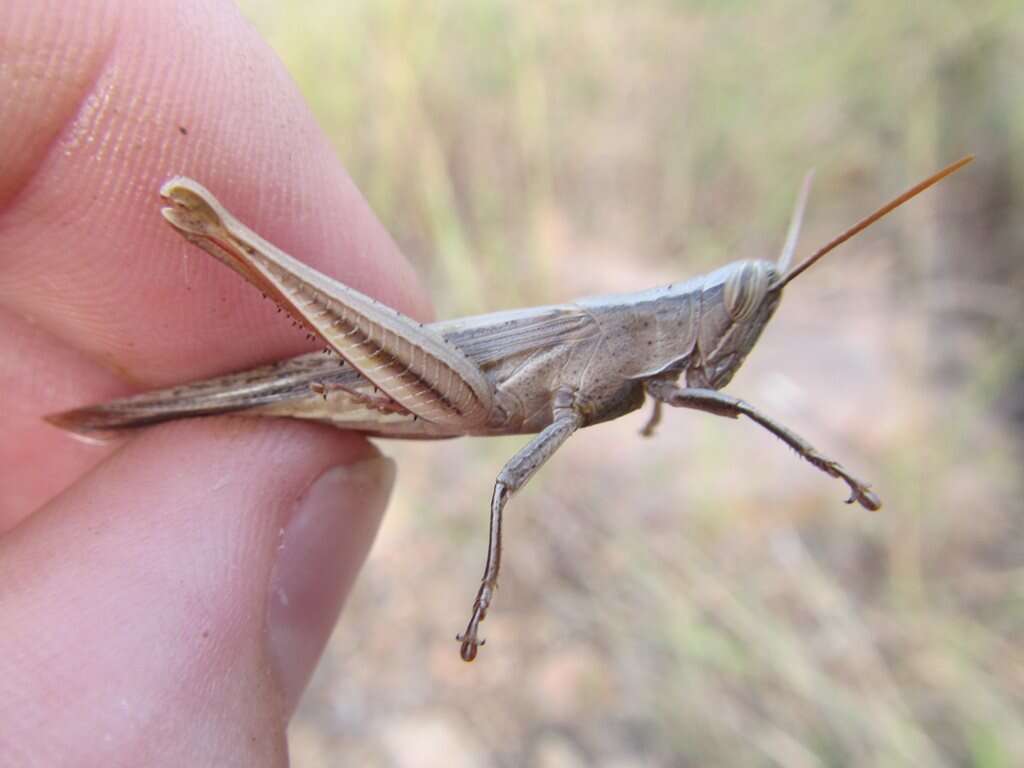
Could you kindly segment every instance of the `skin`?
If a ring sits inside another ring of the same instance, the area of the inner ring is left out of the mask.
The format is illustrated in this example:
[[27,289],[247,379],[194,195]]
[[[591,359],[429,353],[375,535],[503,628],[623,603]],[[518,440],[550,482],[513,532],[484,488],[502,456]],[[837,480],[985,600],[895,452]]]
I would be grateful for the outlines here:
[[286,764],[286,726],[374,536],[393,477],[393,468],[363,438],[328,427],[285,420],[206,419],[160,426],[111,445],[85,445],[40,418],[75,405],[244,368],[303,352],[309,343],[234,273],[188,249],[160,218],[156,190],[172,174],[189,174],[228,194],[237,213],[307,263],[422,321],[430,312],[408,265],[343,170],[279,62],[229,3],[206,0],[45,3],[16,0],[0,5],[0,259],[0,621],[0,750],[23,764]]

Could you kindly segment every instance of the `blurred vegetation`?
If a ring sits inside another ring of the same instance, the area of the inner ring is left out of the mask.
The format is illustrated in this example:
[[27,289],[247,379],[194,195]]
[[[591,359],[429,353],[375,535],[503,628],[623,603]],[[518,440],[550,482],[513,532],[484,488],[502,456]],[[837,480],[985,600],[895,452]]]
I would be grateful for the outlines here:
[[492,641],[473,667],[458,663],[453,635],[465,618],[483,560],[489,483],[521,439],[382,446],[402,462],[400,489],[379,545],[292,731],[296,765],[958,765],[994,768],[1024,764],[1024,517],[1020,465],[1024,415],[1024,98],[1024,17],[1018,0],[826,3],[443,0],[310,0],[299,5],[244,0],[242,8],[282,56],[357,184],[429,284],[441,317],[651,287],[743,257],[770,257],[778,250],[799,180],[811,165],[819,171],[800,252],[807,252],[897,192],[968,151],[979,155],[974,165],[855,241],[790,288],[780,313],[730,390],[753,400],[878,485],[887,509],[870,517],[837,503],[841,492],[754,428],[694,414],[669,414],[655,442],[635,438],[641,417],[586,431],[571,442],[512,504],[502,591],[484,629]]

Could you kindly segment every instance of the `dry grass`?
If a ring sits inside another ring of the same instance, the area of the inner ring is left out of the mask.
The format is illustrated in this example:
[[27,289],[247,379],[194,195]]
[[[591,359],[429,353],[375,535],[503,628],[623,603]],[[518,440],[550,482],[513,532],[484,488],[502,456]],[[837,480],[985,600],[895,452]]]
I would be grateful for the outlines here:
[[[784,305],[730,390],[756,403],[874,482],[887,504],[878,516],[841,505],[843,486],[820,476],[755,427],[692,413],[670,413],[656,440],[639,439],[640,415],[577,435],[510,507],[503,587],[484,629],[491,642],[472,667],[458,661],[456,643],[483,561],[490,482],[522,440],[458,441],[435,445],[382,444],[401,461],[399,489],[377,546],[292,730],[296,765],[788,765],[966,765],[990,768],[1024,764],[1024,547],[1019,434],[1005,428],[1024,354],[1015,338],[1023,274],[993,242],[1022,243],[1019,207],[979,208],[987,181],[1002,172],[1020,180],[1024,117],[1020,102],[1024,23],[1010,0],[967,5],[939,0],[918,11],[875,0],[855,6],[723,3],[516,3],[493,0],[310,2],[287,14],[279,4],[246,0],[242,6],[280,52],[337,145],[342,160],[432,287],[441,317],[651,286],[739,258],[777,252],[797,183],[808,166],[819,167],[802,253],[894,193],[967,150],[982,155],[974,167],[863,236],[789,288]],[[974,103],[957,108],[965,77]]]

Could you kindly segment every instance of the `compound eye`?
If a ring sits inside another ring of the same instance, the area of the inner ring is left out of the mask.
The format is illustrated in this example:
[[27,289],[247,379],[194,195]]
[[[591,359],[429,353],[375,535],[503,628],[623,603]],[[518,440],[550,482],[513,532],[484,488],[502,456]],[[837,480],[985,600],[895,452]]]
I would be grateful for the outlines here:
[[724,299],[727,311],[732,319],[737,322],[746,319],[757,309],[767,292],[769,283],[769,274],[758,262],[744,262],[737,265],[733,272],[727,278],[724,285]]

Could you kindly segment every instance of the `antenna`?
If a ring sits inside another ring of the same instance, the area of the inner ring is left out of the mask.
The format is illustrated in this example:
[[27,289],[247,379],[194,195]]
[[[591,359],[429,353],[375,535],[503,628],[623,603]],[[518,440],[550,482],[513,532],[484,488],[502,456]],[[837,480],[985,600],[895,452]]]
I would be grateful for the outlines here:
[[946,167],[898,196],[838,236],[821,248],[784,276],[779,284],[780,288],[787,284],[835,248],[870,226],[896,208],[969,163],[974,159],[974,155],[968,155]]
[[813,167],[805,176],[792,214],[785,242],[777,262],[777,268],[780,273],[785,273],[789,266],[793,256],[801,227],[814,174]]

